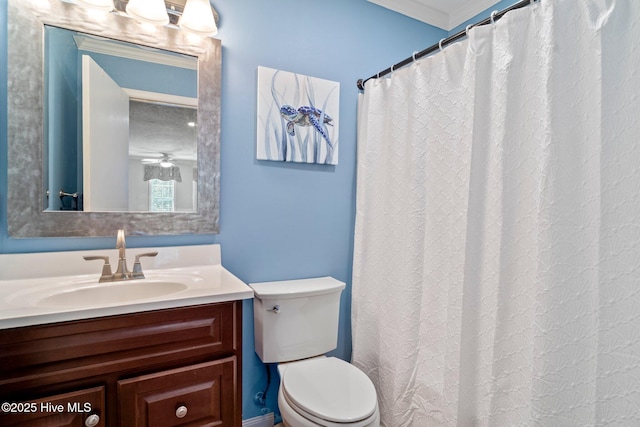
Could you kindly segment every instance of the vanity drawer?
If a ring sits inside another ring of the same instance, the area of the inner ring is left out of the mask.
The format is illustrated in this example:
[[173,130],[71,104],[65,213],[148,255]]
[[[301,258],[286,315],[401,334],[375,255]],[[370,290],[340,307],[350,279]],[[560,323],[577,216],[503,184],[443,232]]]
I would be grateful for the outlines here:
[[236,373],[236,357],[224,359],[118,381],[119,418],[121,427],[158,427],[186,425],[195,426],[236,426],[240,421],[234,419],[237,412],[235,407],[237,382]]
[[13,413],[3,410],[0,414],[0,425],[8,427],[34,427],[38,426],[57,427],[83,427],[87,426],[105,427],[105,387],[96,387],[89,389],[51,396],[27,402],[15,403],[15,408],[9,408]]

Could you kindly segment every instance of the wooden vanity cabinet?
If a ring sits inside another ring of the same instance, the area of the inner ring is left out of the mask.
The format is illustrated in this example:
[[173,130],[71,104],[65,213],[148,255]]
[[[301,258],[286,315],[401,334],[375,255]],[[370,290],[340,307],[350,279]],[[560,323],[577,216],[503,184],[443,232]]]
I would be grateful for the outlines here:
[[[26,403],[35,412],[19,414],[0,410],[0,426],[74,426],[122,427],[204,426],[241,427],[242,301],[227,302],[136,313],[43,325],[0,330],[0,402],[15,403],[13,410],[24,409]],[[64,413],[46,412],[62,408]]]

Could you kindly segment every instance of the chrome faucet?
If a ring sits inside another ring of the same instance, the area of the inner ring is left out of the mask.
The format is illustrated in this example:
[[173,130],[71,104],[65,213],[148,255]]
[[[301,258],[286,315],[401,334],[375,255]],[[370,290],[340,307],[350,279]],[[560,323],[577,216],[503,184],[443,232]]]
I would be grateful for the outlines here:
[[132,272],[128,270],[126,262],[126,243],[124,230],[120,229],[117,233],[116,242],[116,249],[118,249],[118,261],[116,273],[112,273],[111,268],[110,261],[108,256],[84,256],[84,260],[103,260],[104,263],[101,275],[99,279],[99,283],[106,282],[131,280],[132,279],[142,279],[145,277],[142,271],[140,260],[141,257],[155,257],[158,253],[158,251],[146,253],[136,255]]
[[118,249],[118,260],[117,269],[115,273],[113,273],[113,281],[127,280],[127,279],[131,278],[131,272],[128,270],[126,262],[126,242],[123,228],[117,231],[116,244],[116,249]]

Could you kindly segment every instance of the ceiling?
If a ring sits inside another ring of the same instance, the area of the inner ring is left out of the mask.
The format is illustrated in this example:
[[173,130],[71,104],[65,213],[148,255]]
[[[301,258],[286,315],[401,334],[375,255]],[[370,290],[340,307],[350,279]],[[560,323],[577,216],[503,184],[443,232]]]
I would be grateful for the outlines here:
[[499,2],[501,0],[368,0],[368,1],[434,26],[449,31]]
[[130,100],[129,153],[130,157],[155,158],[160,158],[165,152],[175,159],[197,160],[197,128],[188,123],[195,125],[197,118],[197,109],[189,107],[137,101]]

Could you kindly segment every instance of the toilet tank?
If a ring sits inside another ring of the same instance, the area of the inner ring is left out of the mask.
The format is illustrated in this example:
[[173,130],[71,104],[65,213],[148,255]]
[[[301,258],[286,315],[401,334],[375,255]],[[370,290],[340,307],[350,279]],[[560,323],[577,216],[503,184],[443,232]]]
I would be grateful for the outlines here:
[[307,279],[267,282],[248,284],[254,290],[254,332],[256,352],[264,363],[275,363],[296,360],[321,355],[337,347],[340,295],[346,284],[331,277],[322,277]]

